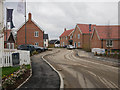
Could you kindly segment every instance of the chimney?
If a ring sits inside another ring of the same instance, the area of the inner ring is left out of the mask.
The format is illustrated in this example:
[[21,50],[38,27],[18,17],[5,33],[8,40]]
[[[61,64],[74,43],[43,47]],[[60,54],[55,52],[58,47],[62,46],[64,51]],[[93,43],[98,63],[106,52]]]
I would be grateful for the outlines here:
[[27,20],[31,21],[32,15],[30,12],[28,15],[29,19]]
[[64,33],[66,30],[66,28],[64,28]]

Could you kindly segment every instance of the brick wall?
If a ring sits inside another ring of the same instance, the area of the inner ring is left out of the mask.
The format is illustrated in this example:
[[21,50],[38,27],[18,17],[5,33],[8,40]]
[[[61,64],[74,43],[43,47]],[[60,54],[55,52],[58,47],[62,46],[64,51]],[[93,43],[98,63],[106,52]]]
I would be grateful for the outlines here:
[[96,31],[95,31],[93,35],[93,38],[91,40],[91,48],[101,48],[101,40],[99,40],[97,36]]
[[[91,40],[91,48],[102,48],[102,44],[103,42],[103,47],[104,49],[108,49],[108,47],[106,45],[106,40],[102,40],[104,41],[98,39],[96,32],[94,32],[93,37]],[[113,40],[113,47],[110,48],[113,49],[120,49],[119,43],[120,41],[116,40]]]
[[83,37],[83,49],[88,50],[90,50],[90,43],[91,41],[90,40],[91,34],[84,34]]
[[[39,45],[39,46],[43,47],[43,43],[44,45],[43,40],[43,31],[39,29],[39,28],[31,19],[31,15],[29,15],[29,19],[26,24],[26,38],[27,44],[30,44],[35,45],[36,41]],[[19,30],[17,33],[17,45],[20,45],[25,44],[25,25],[23,25]],[[35,31],[38,31],[39,32],[39,36],[37,37],[34,36]]]
[[[66,40],[66,36],[60,38],[60,46],[63,46],[63,42],[64,42],[64,45],[69,45],[69,36],[68,35]],[[63,38],[61,39],[61,38]]]
[[[73,38],[73,43],[74,47],[76,42],[76,48],[82,48],[83,41],[82,38],[83,38],[81,32],[80,34],[80,30],[76,27],[75,31],[74,29]],[[80,46],[78,46],[78,42],[80,42]],[[80,38],[78,38],[78,33],[80,36]]]

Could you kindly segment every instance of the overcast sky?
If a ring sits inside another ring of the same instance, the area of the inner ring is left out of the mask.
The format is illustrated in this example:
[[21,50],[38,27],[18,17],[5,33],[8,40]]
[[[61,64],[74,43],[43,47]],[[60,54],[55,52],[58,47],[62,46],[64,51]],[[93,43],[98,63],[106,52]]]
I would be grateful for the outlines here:
[[[31,0],[31,2],[27,2],[27,15],[30,11],[32,14],[32,18],[45,32],[49,34],[49,38],[52,39],[58,39],[60,35],[64,30],[64,28],[71,29],[76,27],[74,26],[78,23],[87,24],[98,24],[103,25],[108,24],[108,21],[111,24],[118,24],[118,0],[109,0],[112,2],[108,2],[108,0],[104,0],[104,2],[97,1],[96,3],[94,0],[93,0],[90,2],[87,1],[89,0],[85,0],[83,3],[81,0],[77,0],[73,2],[73,1],[70,0],[69,2],[67,1],[57,1],[53,0],[51,1],[45,0],[44,2],[40,0],[39,2]],[[13,21],[16,28],[17,30],[24,22],[24,15],[21,14],[17,12],[17,7],[18,3],[16,2],[8,2],[4,4],[6,5],[6,7],[11,9],[12,8],[14,9],[13,16]],[[13,0],[6,0],[9,1],[15,1]]]

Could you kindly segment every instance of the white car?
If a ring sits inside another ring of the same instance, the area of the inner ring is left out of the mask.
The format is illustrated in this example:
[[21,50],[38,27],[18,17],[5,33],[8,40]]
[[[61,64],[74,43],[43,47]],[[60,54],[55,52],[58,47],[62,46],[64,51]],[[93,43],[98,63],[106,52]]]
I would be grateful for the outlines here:
[[67,49],[74,49],[75,47],[71,45],[69,45],[68,44]]
[[55,47],[60,47],[60,44],[55,44]]

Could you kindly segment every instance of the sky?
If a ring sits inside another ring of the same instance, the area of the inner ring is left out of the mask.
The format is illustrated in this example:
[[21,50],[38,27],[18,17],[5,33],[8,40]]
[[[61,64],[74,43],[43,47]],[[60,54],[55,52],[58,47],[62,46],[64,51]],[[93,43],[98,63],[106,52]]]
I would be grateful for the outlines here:
[[[65,27],[67,30],[75,28],[76,24],[95,24],[99,25],[118,24],[118,1],[120,0],[100,0],[89,0],[89,3],[88,0],[83,1],[81,0],[48,0],[50,1],[46,0],[29,0],[29,3],[28,0],[27,1],[27,7],[26,9],[27,13],[27,17],[28,19],[28,14],[29,12],[32,13],[32,19],[49,35],[49,39],[59,39],[59,37],[63,32]],[[6,7],[10,9],[14,9],[13,14],[13,22],[15,26],[15,30],[18,30],[20,27],[24,22],[24,15],[17,12],[17,8],[18,2],[15,2],[20,0],[6,0],[5,3],[4,12]]]

